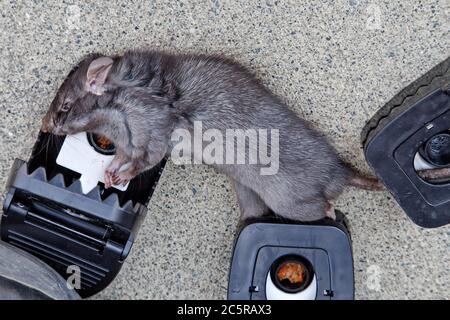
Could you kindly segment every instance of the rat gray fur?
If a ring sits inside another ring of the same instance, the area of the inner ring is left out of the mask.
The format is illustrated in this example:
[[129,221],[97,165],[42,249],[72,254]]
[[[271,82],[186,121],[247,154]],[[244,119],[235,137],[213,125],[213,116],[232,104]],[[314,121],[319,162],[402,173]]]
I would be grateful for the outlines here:
[[380,190],[380,185],[375,179],[362,177],[342,161],[324,136],[312,128],[310,124],[293,112],[275,95],[266,88],[246,69],[230,59],[214,56],[173,54],[149,51],[131,51],[119,56],[106,57],[96,54],[90,55],[81,61],[61,86],[43,121],[43,130],[62,135],[88,131],[103,135],[113,141],[118,153],[104,175],[107,188],[113,184],[126,182],[142,172],[154,166],[171,153],[173,146],[171,135],[175,129],[185,129],[192,132],[194,121],[201,121],[204,129],[216,129],[224,133],[226,129],[279,129],[279,171],[273,175],[260,175],[260,164],[212,164],[215,168],[229,176],[233,181],[243,219],[259,217],[272,211],[279,216],[289,219],[303,221],[317,220],[334,214],[329,201],[338,196],[346,185],[350,184],[367,189]]

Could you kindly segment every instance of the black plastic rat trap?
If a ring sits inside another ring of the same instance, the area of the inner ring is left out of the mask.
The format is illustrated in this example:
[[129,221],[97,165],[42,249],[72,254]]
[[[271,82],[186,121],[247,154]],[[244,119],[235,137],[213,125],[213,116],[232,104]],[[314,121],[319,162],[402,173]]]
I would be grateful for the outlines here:
[[390,101],[368,122],[362,133],[362,141],[367,161],[407,214],[419,226],[431,228],[441,226],[450,223],[450,58],[447,59],[405,88]]
[[228,292],[228,298],[232,300],[343,300],[354,298],[354,276],[351,243],[343,213],[337,212],[337,218],[336,222],[326,219],[316,223],[303,224],[292,222],[282,222],[278,219],[258,220],[249,223],[240,230],[235,244],[229,277]]
[[102,182],[83,179],[83,170],[93,173],[92,169],[100,163],[104,166],[105,155],[111,156],[114,152],[113,147],[101,138],[82,133],[83,139],[76,141],[89,143],[92,153],[75,148],[68,153],[79,150],[79,156],[71,154],[74,160],[65,166],[59,164],[64,162],[59,155],[61,149],[66,147],[70,149],[73,144],[63,144],[65,137],[59,137],[44,133],[40,133],[28,163],[16,158],[8,180],[1,224],[1,239],[30,253],[46,262],[65,278],[73,275],[73,267],[79,268],[80,285],[77,291],[83,298],[92,295],[103,289],[112,281],[119,271],[132,246],[141,223],[147,211],[146,207],[161,174],[165,160],[154,168],[141,174],[124,187],[105,189]]

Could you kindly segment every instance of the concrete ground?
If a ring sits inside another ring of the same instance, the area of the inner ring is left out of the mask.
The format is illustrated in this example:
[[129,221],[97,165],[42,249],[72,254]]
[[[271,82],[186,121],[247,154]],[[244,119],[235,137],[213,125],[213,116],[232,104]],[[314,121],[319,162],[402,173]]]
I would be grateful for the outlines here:
[[[450,6],[447,0],[400,1],[272,1],[104,1],[8,1],[0,1],[0,185],[4,185],[14,158],[27,159],[40,125],[40,120],[65,75],[84,54],[95,51],[109,53],[122,51],[128,48],[154,48],[194,52],[223,53],[234,57],[253,70],[268,87],[285,99],[289,106],[328,135],[342,156],[361,170],[369,172],[359,142],[359,134],[366,121],[388,100],[410,82],[447,57],[450,51]],[[96,297],[104,299],[146,299],[150,298],[221,299],[226,297],[227,277],[238,212],[235,196],[227,179],[204,166],[187,166],[183,168],[169,163],[149,206],[149,212],[133,249],[120,274],[111,286]],[[448,299],[450,280],[449,226],[427,231],[413,224],[387,192],[371,193],[348,188],[337,202],[336,207],[346,213],[351,225],[356,281],[356,299]]]

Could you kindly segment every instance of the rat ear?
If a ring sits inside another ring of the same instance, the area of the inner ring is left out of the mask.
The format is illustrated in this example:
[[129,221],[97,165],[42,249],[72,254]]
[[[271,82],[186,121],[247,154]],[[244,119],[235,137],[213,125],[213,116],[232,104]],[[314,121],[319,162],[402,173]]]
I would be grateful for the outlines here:
[[105,82],[113,63],[113,59],[109,57],[101,57],[92,61],[89,66],[87,71],[85,88],[88,91],[96,95],[102,95],[106,90],[105,86]]

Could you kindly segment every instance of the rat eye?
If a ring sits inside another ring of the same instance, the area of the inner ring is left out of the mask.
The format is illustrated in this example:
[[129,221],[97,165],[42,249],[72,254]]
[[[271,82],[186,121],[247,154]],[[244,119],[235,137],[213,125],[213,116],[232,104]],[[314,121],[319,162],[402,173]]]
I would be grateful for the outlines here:
[[68,112],[70,109],[70,103],[68,102],[64,102],[60,110],[62,112]]

